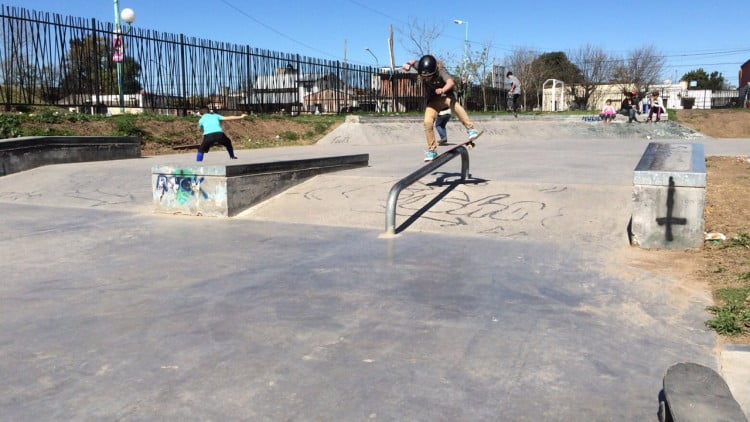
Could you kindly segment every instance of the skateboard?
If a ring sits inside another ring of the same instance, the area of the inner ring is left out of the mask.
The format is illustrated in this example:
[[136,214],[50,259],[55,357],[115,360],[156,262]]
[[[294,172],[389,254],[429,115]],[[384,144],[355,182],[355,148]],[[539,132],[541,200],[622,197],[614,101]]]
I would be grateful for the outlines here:
[[668,368],[663,380],[663,397],[660,398],[660,402],[658,415],[661,422],[672,421],[676,422],[699,421],[748,421],[741,408],[734,398],[723,378],[713,369],[694,363],[679,363]]
[[464,146],[468,149],[471,149],[477,146],[475,145],[474,141],[476,141],[484,132],[484,130],[480,130],[482,131],[479,131],[476,137],[471,140],[466,141],[462,143],[461,143],[450,149],[454,149],[460,146]]

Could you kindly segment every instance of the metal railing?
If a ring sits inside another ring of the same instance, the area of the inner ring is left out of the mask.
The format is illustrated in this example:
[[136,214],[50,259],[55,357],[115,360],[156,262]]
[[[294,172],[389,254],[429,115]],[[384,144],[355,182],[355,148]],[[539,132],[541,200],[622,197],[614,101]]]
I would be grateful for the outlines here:
[[386,235],[396,235],[396,208],[399,194],[404,189],[448,162],[460,154],[461,158],[461,181],[465,181],[469,176],[469,156],[467,148],[463,144],[441,154],[433,160],[416,171],[405,177],[391,187],[387,200],[385,222]]

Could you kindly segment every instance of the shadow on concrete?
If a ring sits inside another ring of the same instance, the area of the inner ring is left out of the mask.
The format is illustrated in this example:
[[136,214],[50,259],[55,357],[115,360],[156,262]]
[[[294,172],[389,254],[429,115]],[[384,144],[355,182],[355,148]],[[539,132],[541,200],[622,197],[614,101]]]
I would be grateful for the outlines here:
[[431,209],[434,205],[438,203],[459,185],[470,184],[482,184],[489,181],[485,179],[472,178],[469,174],[470,179],[460,180],[461,174],[458,173],[434,172],[433,175],[438,175],[437,179],[433,182],[425,184],[428,186],[433,186],[441,187],[447,185],[447,188],[442,191],[429,202],[396,228],[395,233],[398,234],[405,230],[425,213]]

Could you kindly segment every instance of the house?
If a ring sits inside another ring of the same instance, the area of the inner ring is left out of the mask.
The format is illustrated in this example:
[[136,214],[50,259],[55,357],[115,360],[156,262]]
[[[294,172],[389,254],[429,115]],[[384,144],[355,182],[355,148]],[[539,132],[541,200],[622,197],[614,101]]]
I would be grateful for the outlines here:
[[[56,105],[64,106],[68,106],[69,111],[90,114],[122,114],[120,106],[120,98],[119,94],[98,95],[82,94],[71,94],[59,100]],[[139,114],[145,111],[157,111],[163,114],[175,114],[178,110],[172,110],[173,106],[181,99],[178,97],[162,96],[149,93],[144,91],[141,91],[135,94],[123,94],[123,108],[125,114]]]
[[739,82],[738,87],[742,87],[750,85],[750,59],[740,66],[739,75]]
[[[648,87],[648,92],[644,91],[637,94],[639,101],[654,91],[659,91],[662,101],[666,108],[673,109],[693,108],[700,109],[708,109],[728,106],[736,100],[737,90],[715,91],[699,89],[689,89],[686,81],[674,83],[668,79],[659,84],[655,84]],[[617,109],[625,97],[625,93],[634,88],[620,84],[603,84],[597,86],[589,101],[589,110],[601,110],[607,100],[611,100]],[[582,86],[573,86],[566,90],[564,101],[560,101],[569,106],[574,103],[574,98],[569,89],[575,89],[581,96]],[[550,106],[553,91],[551,87],[543,89],[543,101],[546,106],[545,110]],[[556,97],[560,95],[558,90]]]
[[[373,82],[373,87],[378,91],[378,109],[385,112],[404,112],[421,108],[424,101],[423,89],[419,81],[417,73],[403,71],[398,67],[395,73],[391,74],[390,71],[379,73],[377,83]],[[391,103],[395,103],[395,107],[390,106]]]
[[[348,97],[340,89],[341,82],[337,75],[330,73],[302,73],[290,66],[277,69],[274,74],[257,76],[247,98],[239,103],[244,108],[255,111],[279,111],[283,110],[315,112],[315,105],[317,100],[324,101],[326,105],[326,111],[332,112],[347,105]],[[314,94],[324,91],[331,91],[327,94],[323,94],[319,97],[309,97]],[[338,91],[342,95],[333,95]]]

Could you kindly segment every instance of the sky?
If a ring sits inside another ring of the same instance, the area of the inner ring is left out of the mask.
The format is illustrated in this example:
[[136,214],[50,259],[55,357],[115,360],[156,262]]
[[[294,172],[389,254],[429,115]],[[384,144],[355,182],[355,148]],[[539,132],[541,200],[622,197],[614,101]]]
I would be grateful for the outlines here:
[[[570,52],[587,44],[599,47],[618,59],[635,49],[652,45],[667,61],[662,79],[678,80],[685,72],[701,67],[709,73],[719,71],[731,85],[737,86],[739,66],[750,59],[750,37],[748,33],[748,0],[692,1],[688,0],[630,1],[565,1],[555,0],[516,1],[378,0],[329,0],[307,1],[268,0],[258,1],[236,0],[119,0],[119,8],[133,8],[137,18],[133,25],[142,28],[249,46],[269,50],[329,60],[347,61],[354,64],[386,66],[390,63],[387,38],[390,24],[394,29],[394,55],[397,66],[412,58],[406,47],[409,24],[413,22],[437,28],[441,34],[433,44],[434,54],[449,61],[463,57],[465,40],[474,51],[491,44],[490,55],[498,65],[516,48],[532,49],[541,53],[556,51]],[[100,20],[114,21],[114,0],[0,0],[2,5]],[[467,5],[461,11],[457,4]]]

